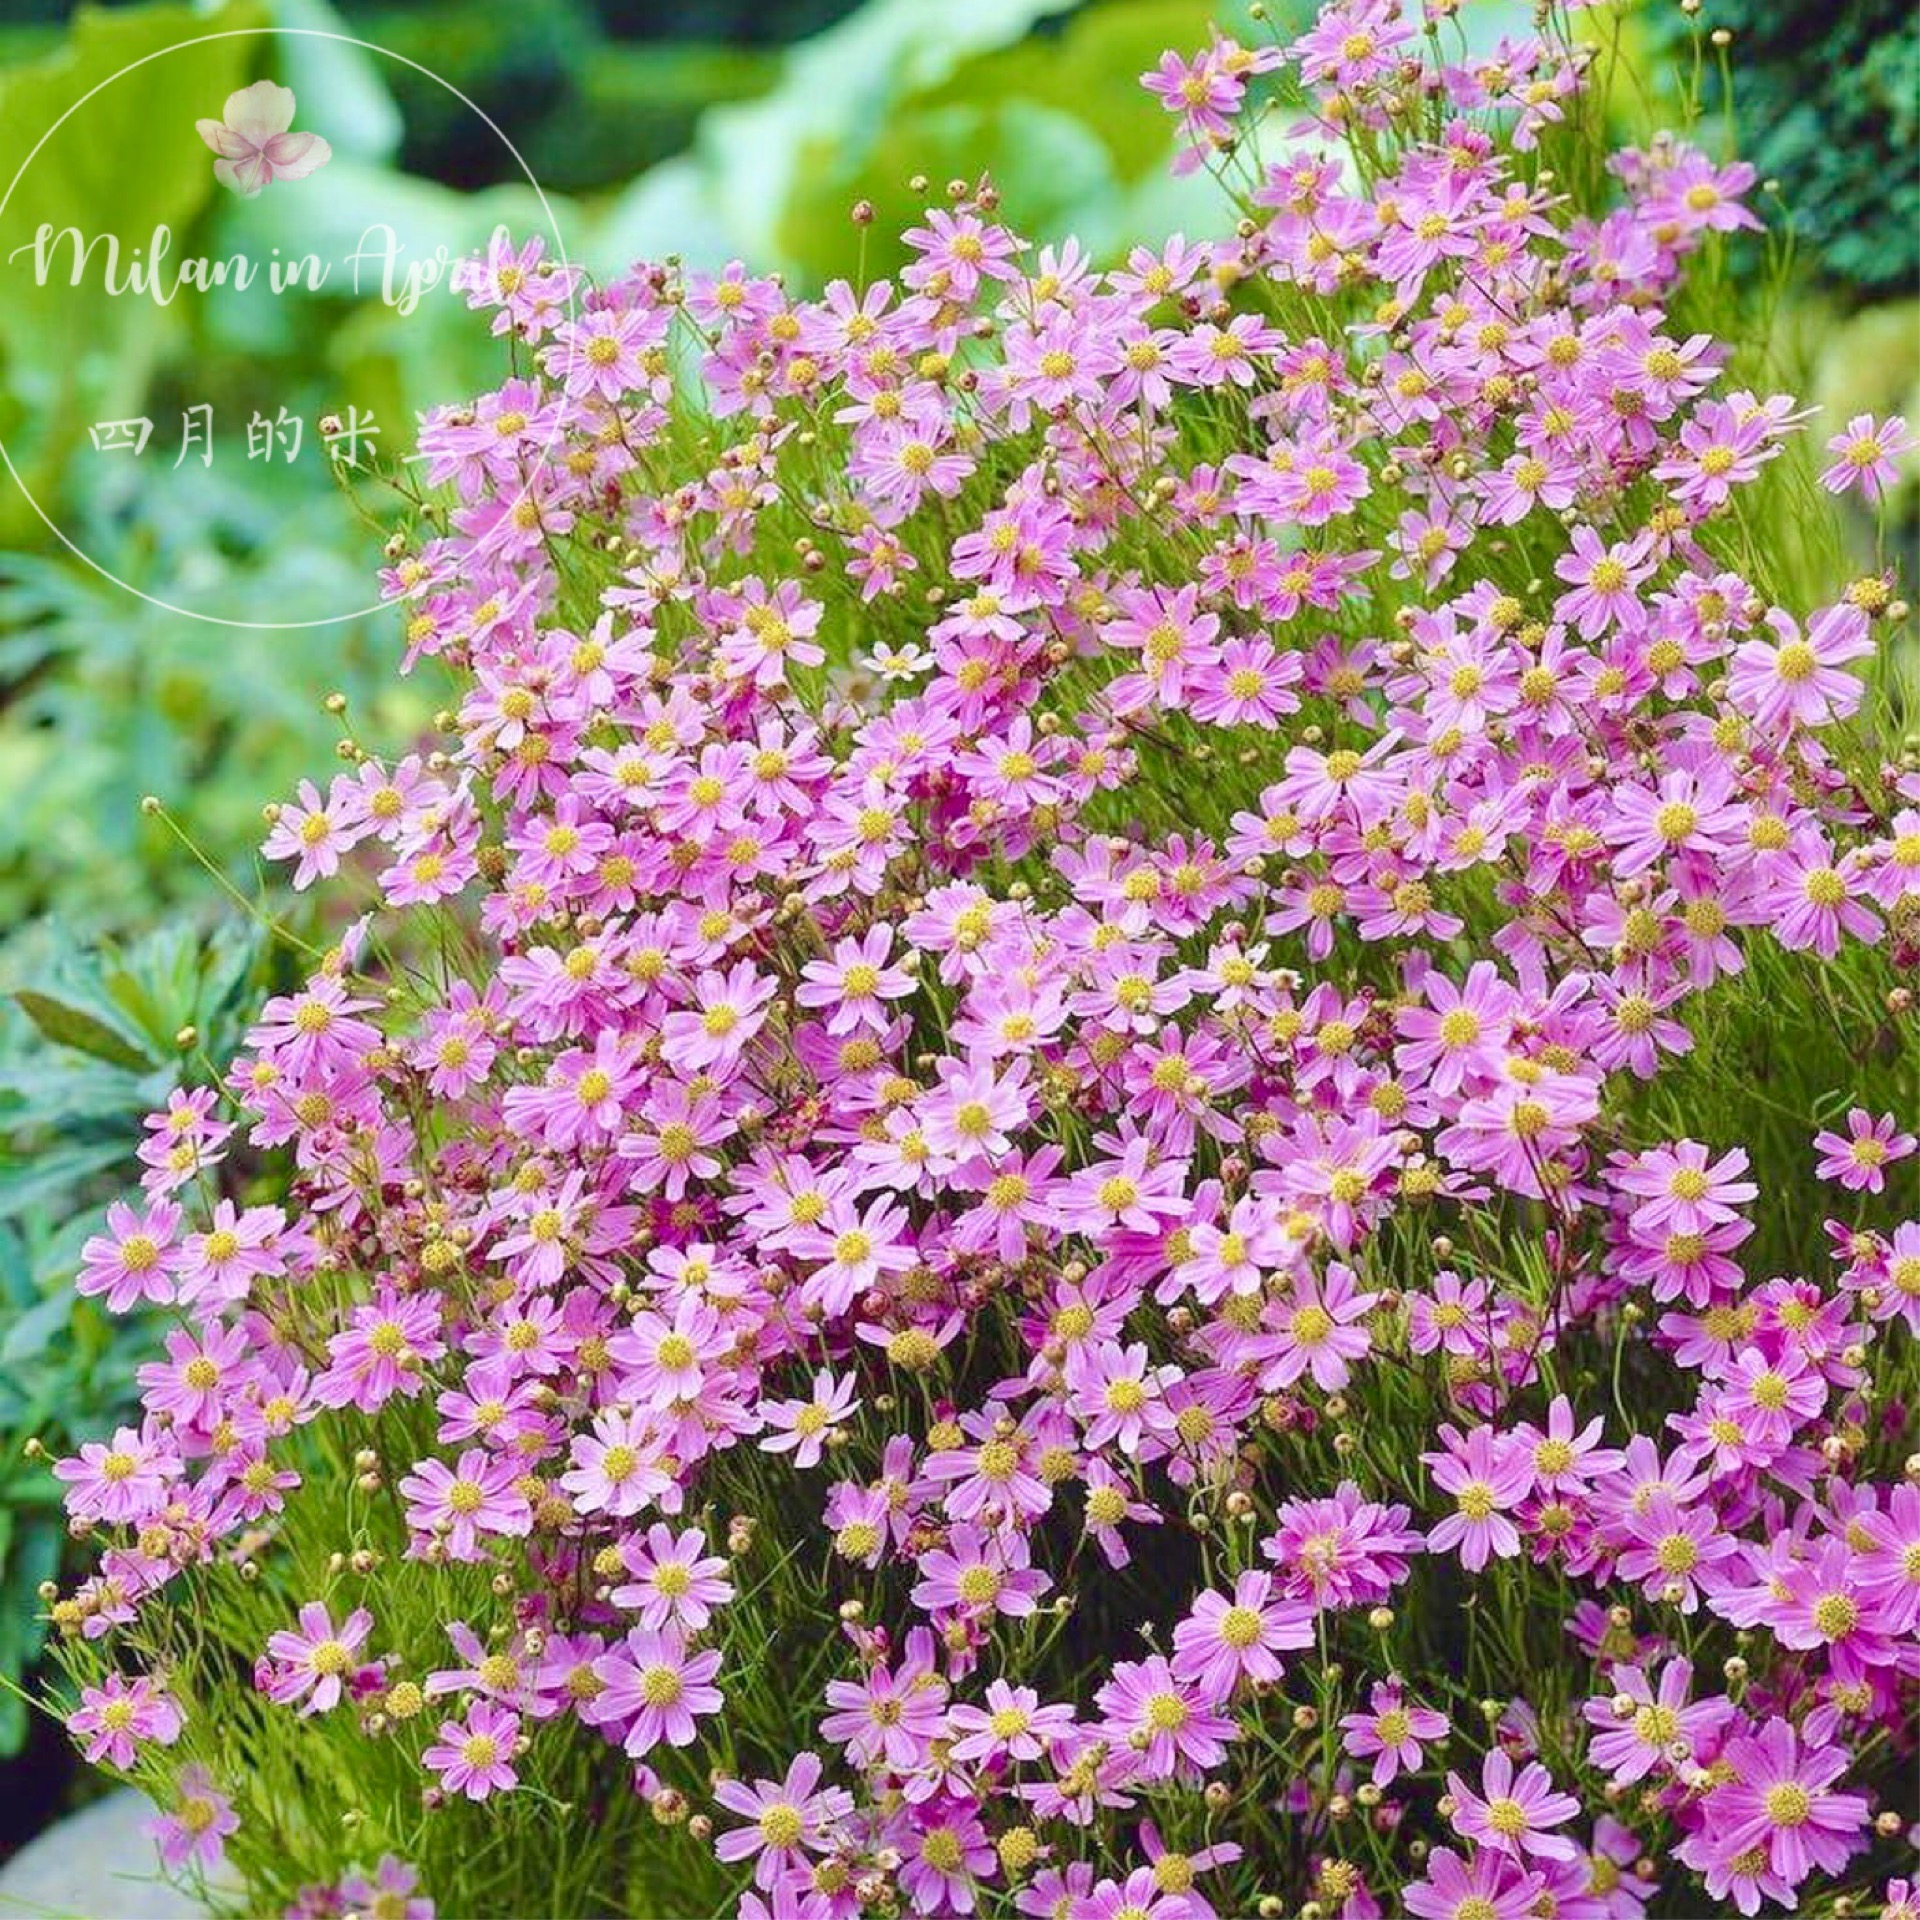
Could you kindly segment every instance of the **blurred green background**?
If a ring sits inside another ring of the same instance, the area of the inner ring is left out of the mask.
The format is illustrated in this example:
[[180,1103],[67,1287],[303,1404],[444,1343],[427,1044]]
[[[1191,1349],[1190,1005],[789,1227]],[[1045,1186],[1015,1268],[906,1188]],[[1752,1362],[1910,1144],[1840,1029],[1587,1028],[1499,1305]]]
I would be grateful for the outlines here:
[[[604,275],[645,254],[782,269],[805,289],[863,267],[852,203],[874,203],[863,268],[883,273],[924,198],[907,183],[993,174],[1011,224],[1039,239],[1078,234],[1096,256],[1215,220],[1209,181],[1170,178],[1167,120],[1136,82],[1164,48],[1201,46],[1211,17],[1245,25],[1242,0],[281,0],[168,1],[75,10],[54,0],[10,0],[0,13],[0,190],[66,109],[134,61],[205,35],[233,35],[166,58],[166,87],[211,115],[230,90],[268,74],[316,105],[335,158],[315,180],[244,203],[215,185],[209,155],[143,143],[139,111],[77,117],[22,175],[6,230],[46,219],[143,237],[165,219],[194,254],[308,248],[316,211],[347,236],[403,205],[410,245],[470,251],[499,223],[532,233],[545,218],[511,153],[450,86],[497,123],[547,193],[568,255]],[[142,601],[74,559],[0,474],[0,1852],[36,1829],[70,1788],[63,1744],[27,1714],[17,1684],[36,1652],[34,1591],[64,1550],[53,1484],[21,1447],[111,1425],[152,1331],[107,1320],[69,1291],[78,1248],[105,1193],[125,1177],[138,1120],[181,1070],[173,1035],[190,1024],[222,1059],[275,962],[211,877],[137,802],[159,792],[214,870],[251,895],[262,803],[329,769],[335,732],[321,701],[344,691],[364,741],[404,750],[435,700],[396,678],[397,621],[382,613],[294,634],[212,626]],[[406,316],[337,287],[298,300],[186,294],[164,311],[140,300],[0,299],[0,439],[43,507],[88,555],[149,595],[238,619],[323,617],[370,599],[379,535],[344,493],[290,502],[284,470],[223,463],[187,494],[146,467],[92,455],[87,424],[146,412],[164,422],[192,400],[317,418],[351,392],[403,439],[414,413],[498,382],[501,350],[457,299]],[[1717,0],[1736,37],[1741,140],[1791,205],[1806,265],[1793,330],[1826,341],[1818,398],[1916,416],[1913,292],[1920,195],[1912,170],[1920,36],[1906,0]],[[1694,28],[1670,0],[1645,0],[1630,29],[1684,77]],[[1472,0],[1469,29],[1485,45],[1531,21],[1525,0]]]

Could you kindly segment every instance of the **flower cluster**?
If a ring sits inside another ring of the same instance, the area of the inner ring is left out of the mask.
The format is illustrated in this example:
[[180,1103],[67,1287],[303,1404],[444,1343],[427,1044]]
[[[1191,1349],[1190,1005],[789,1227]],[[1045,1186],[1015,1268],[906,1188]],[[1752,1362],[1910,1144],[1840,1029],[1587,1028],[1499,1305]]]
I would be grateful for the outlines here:
[[[370,904],[302,985],[269,1002],[222,1086],[181,1091],[151,1123],[143,1192],[85,1246],[82,1291],[176,1313],[138,1425],[58,1466],[75,1523],[105,1536],[100,1571],[54,1608],[86,1683],[70,1723],[91,1757],[173,1779],[172,1861],[217,1853],[247,1788],[168,1758],[222,1684],[156,1624],[205,1583],[252,1584],[247,1719],[401,1768],[416,1816],[367,1795],[358,1859],[549,1790],[644,1803],[755,1920],[847,1920],[860,1911],[1176,1920],[1279,1910],[1449,1920],[1638,1920],[1649,1900],[1789,1905],[1901,1824],[1855,1756],[1913,1753],[1920,1493],[1897,1461],[1920,1312],[1913,1106],[1795,1113],[1741,1085],[1742,1037],[1791,1016],[1856,1022],[1861,1061],[1914,1056],[1908,973],[1920,955],[1920,773],[1887,757],[1868,696],[1894,587],[1869,575],[1817,607],[1776,603],[1756,500],[1815,499],[1794,400],[1734,384],[1726,345],[1687,324],[1689,261],[1752,228],[1751,173],[1670,138],[1611,158],[1597,199],[1548,157],[1598,156],[1587,47],[1564,26],[1472,57],[1386,0],[1341,0],[1289,47],[1215,42],[1148,75],[1237,224],[1095,265],[1009,231],[987,186],[927,213],[896,276],[800,300],[774,279],[643,266],[606,285],[501,242],[462,281],[518,355],[513,379],[422,427],[432,501],[388,555],[410,659],[451,673],[442,744],[355,764],[277,811],[267,853]],[[430,1910],[399,1860],[343,1881],[317,1825],[298,1913]],[[1713,1074],[1753,1136],[1691,1137],[1683,1092]],[[1900,432],[1855,422],[1835,475],[1877,489]],[[1295,113],[1282,159],[1257,159],[1261,103]]]

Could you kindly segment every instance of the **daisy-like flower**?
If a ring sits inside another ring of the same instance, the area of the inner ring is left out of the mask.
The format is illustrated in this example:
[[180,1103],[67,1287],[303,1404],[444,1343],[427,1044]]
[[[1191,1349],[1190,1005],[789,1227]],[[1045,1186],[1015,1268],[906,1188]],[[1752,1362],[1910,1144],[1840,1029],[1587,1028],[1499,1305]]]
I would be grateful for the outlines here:
[[614,1588],[609,1597],[613,1605],[637,1612],[641,1627],[658,1630],[671,1624],[693,1634],[709,1626],[715,1609],[733,1600],[735,1589],[727,1576],[729,1564],[724,1558],[705,1554],[706,1536],[699,1528],[688,1528],[676,1536],[670,1527],[656,1522],[643,1537],[630,1537],[620,1542],[620,1559],[631,1580]]
[[1408,1700],[1401,1687],[1391,1681],[1372,1684],[1368,1709],[1343,1716],[1344,1750],[1357,1759],[1373,1758],[1372,1781],[1378,1787],[1387,1787],[1401,1772],[1416,1773],[1424,1760],[1424,1744],[1443,1740],[1451,1729],[1445,1715]]
[[1151,1866],[1134,1869],[1123,1881],[1101,1880],[1074,1908],[1078,1920],[1178,1920],[1183,1920],[1191,1911],[1191,1902],[1183,1895],[1169,1893],[1160,1885]]
[[1836,457],[1821,473],[1822,486],[1836,495],[1857,487],[1869,501],[1877,503],[1899,478],[1898,462],[1913,446],[1905,420],[1898,414],[1877,422],[1872,415],[1862,413],[1851,418],[1845,430],[1829,439],[1825,449]]
[[1759,1348],[1749,1347],[1737,1355],[1727,1373],[1720,1411],[1765,1445],[1783,1446],[1799,1428],[1818,1415],[1827,1400],[1827,1382],[1801,1354],[1788,1349],[1772,1360]]
[[1739,1551],[1711,1507],[1692,1505],[1682,1508],[1670,1494],[1658,1493],[1630,1516],[1626,1527],[1632,1542],[1621,1551],[1617,1565],[1622,1578],[1641,1582],[1650,1596],[1677,1606],[1684,1614],[1697,1611],[1702,1591],[1716,1592],[1723,1578],[1721,1567]]
[[307,889],[318,879],[329,878],[339,871],[340,858],[363,836],[350,821],[344,796],[334,795],[324,800],[311,780],[300,781],[296,803],[281,803],[275,813],[273,827],[260,851],[269,860],[295,860],[292,884],[297,891]]
[[451,1719],[441,1722],[438,1741],[427,1747],[422,1755],[423,1764],[440,1775],[442,1787],[478,1803],[497,1791],[511,1791],[519,1782],[514,1763],[521,1729],[520,1716],[481,1699],[471,1703],[464,1723]]
[[1736,1734],[1727,1740],[1722,1757],[1732,1778],[1713,1792],[1705,1809],[1713,1851],[1722,1861],[1758,1848],[1772,1873],[1789,1888],[1797,1886],[1815,1869],[1836,1874],[1863,1844],[1870,1811],[1864,1795],[1835,1790],[1850,1761],[1846,1751],[1834,1746],[1804,1745],[1789,1722],[1774,1716],[1752,1734]]
[[794,1467],[805,1468],[818,1464],[829,1438],[858,1408],[853,1374],[836,1375],[823,1368],[814,1375],[812,1395],[804,1400],[786,1400],[763,1403],[760,1412],[772,1433],[757,1442],[762,1450],[771,1453],[792,1453]]
[[1849,662],[1871,655],[1875,650],[1864,611],[1844,604],[1824,609],[1809,620],[1804,636],[1792,618],[1780,609],[1769,610],[1767,622],[1775,637],[1772,643],[1757,639],[1742,644],[1733,654],[1728,680],[1729,700],[1765,727],[1819,727],[1854,713],[1866,691],[1858,675],[1843,670]]
[[890,1836],[902,1857],[898,1873],[899,1885],[919,1912],[969,1914],[976,1904],[975,1882],[993,1874],[997,1858],[984,1825],[967,1801],[939,1797],[903,1815]]
[[1616,1161],[1610,1174],[1611,1184],[1638,1200],[1631,1217],[1635,1233],[1646,1240],[1667,1232],[1697,1233],[1740,1218],[1740,1210],[1758,1195],[1757,1184],[1742,1177],[1750,1167],[1747,1154],[1737,1147],[1714,1159],[1710,1149],[1689,1139]]
[[1578,1429],[1572,1406],[1565,1395],[1556,1395],[1551,1403],[1544,1432],[1523,1421],[1514,1431],[1514,1440],[1528,1450],[1535,1490],[1544,1493],[1562,1493],[1589,1488],[1593,1481],[1622,1467],[1625,1455],[1598,1445],[1604,1430],[1604,1418],[1596,1416]]
[[1052,1585],[1051,1575],[1031,1565],[1031,1552],[1025,1536],[1019,1533],[994,1533],[963,1523],[952,1528],[946,1547],[929,1550],[920,1559],[921,1578],[911,1592],[914,1604],[928,1611],[956,1611],[971,1615],[1022,1617],[1033,1614],[1040,1595]]
[[174,1874],[191,1867],[210,1872],[224,1857],[226,1840],[241,1824],[229,1797],[216,1788],[206,1767],[196,1764],[182,1768],[175,1779],[173,1806],[147,1824],[147,1831],[155,1840],[164,1870]]
[[1901,1130],[1893,1114],[1874,1115],[1857,1106],[1848,1112],[1846,1134],[1824,1129],[1815,1136],[1814,1145],[1819,1157],[1815,1170],[1816,1179],[1835,1181],[1849,1192],[1881,1193],[1885,1188],[1887,1166],[1912,1154],[1920,1143],[1914,1134]]
[[1069,1362],[1068,1379],[1075,1393],[1074,1409],[1086,1423],[1083,1442],[1095,1451],[1113,1442],[1128,1456],[1138,1454],[1149,1435],[1163,1438],[1175,1432],[1175,1417],[1165,1404],[1165,1387],[1177,1374],[1177,1368],[1152,1366],[1144,1343],[1122,1347],[1108,1342],[1084,1353],[1076,1353]]
[[625,1723],[623,1742],[627,1754],[638,1759],[663,1741],[676,1748],[690,1745],[696,1736],[696,1718],[720,1711],[724,1695],[712,1683],[722,1664],[718,1650],[692,1652],[677,1627],[658,1630],[635,1628],[593,1665],[604,1689],[595,1704],[604,1722]]
[[515,1464],[476,1447],[462,1451],[453,1467],[438,1459],[424,1460],[398,1482],[398,1491],[408,1502],[405,1518],[417,1537],[411,1552],[423,1553],[429,1545],[439,1547],[452,1559],[470,1561],[483,1558],[482,1535],[522,1537],[532,1529],[531,1507],[519,1487]]
[[803,971],[803,983],[794,994],[799,1005],[826,1010],[827,1032],[837,1035],[863,1030],[884,1031],[889,1019],[888,1003],[912,995],[915,981],[905,968],[888,964],[893,936],[888,926],[874,926],[860,940],[844,939],[836,943],[830,960],[808,962]]
[[1554,563],[1557,576],[1571,585],[1554,604],[1556,617],[1570,621],[1586,639],[1595,639],[1611,626],[1626,622],[1641,611],[1637,589],[1654,571],[1649,540],[1644,534],[1610,546],[1591,528],[1583,525],[1574,528],[1569,551]]
[[346,1876],[340,1884],[340,1896],[349,1912],[364,1913],[372,1920],[435,1920],[435,1902],[419,1892],[419,1871],[392,1854],[383,1854],[372,1873],[357,1871]]
[[907,1635],[905,1658],[896,1666],[877,1661],[857,1680],[831,1680],[824,1691],[829,1712],[821,1722],[821,1736],[843,1747],[851,1761],[864,1768],[883,1764],[896,1773],[909,1773],[946,1726],[946,1683],[934,1672],[933,1638],[922,1628]]
[[950,1710],[949,1721],[959,1737],[953,1745],[954,1759],[964,1762],[1031,1762],[1042,1757],[1051,1741],[1067,1733],[1074,1724],[1073,1708],[1063,1704],[1043,1704],[1035,1690],[996,1679],[987,1686],[984,1706],[959,1703]]
[[1309,1605],[1279,1598],[1271,1574],[1254,1569],[1236,1577],[1231,1597],[1210,1591],[1199,1595],[1187,1617],[1175,1627],[1172,1669],[1177,1678],[1197,1682],[1210,1699],[1225,1698],[1242,1679],[1265,1684],[1277,1683],[1283,1673],[1278,1651],[1312,1646],[1315,1640],[1314,1611]]
[[904,1237],[909,1220],[905,1209],[884,1198],[876,1198],[861,1213],[848,1201],[831,1208],[822,1224],[797,1236],[797,1252],[815,1264],[809,1273],[802,1292],[802,1302],[830,1317],[844,1314],[861,1293],[885,1275],[907,1271],[917,1264],[918,1255]]
[[1587,1700],[1582,1712],[1595,1731],[1589,1746],[1589,1757],[1619,1785],[1631,1785],[1657,1769],[1665,1771],[1690,1763],[1704,1766],[1719,1733],[1733,1717],[1733,1706],[1722,1694],[1689,1704],[1693,1670],[1690,1662],[1676,1658],[1661,1671],[1656,1690],[1640,1666],[1616,1666],[1612,1673],[1614,1695]]
[[104,1762],[123,1771],[134,1767],[138,1744],[172,1745],[185,1727],[185,1719],[178,1704],[160,1681],[148,1675],[127,1676],[110,1671],[100,1685],[82,1687],[79,1706],[66,1718],[69,1731],[82,1737],[82,1751],[89,1764]]
[[659,1464],[660,1443],[649,1413],[608,1409],[595,1416],[592,1433],[576,1434],[571,1445],[572,1470],[560,1476],[559,1484],[579,1513],[627,1517],[654,1503],[675,1487],[672,1476]]
[[1520,1552],[1520,1533],[1506,1514],[1524,1498],[1532,1485],[1534,1470],[1527,1448],[1514,1437],[1483,1426],[1463,1435],[1449,1423],[1438,1430],[1446,1451],[1421,1454],[1437,1486],[1454,1498],[1455,1511],[1427,1534],[1429,1551],[1447,1551],[1458,1546],[1462,1563],[1469,1571],[1479,1572],[1491,1557],[1512,1557]]
[[827,1853],[834,1843],[837,1828],[853,1810],[852,1796],[841,1789],[820,1787],[823,1765],[816,1753],[804,1752],[793,1758],[783,1781],[759,1779],[750,1786],[741,1781],[723,1780],[714,1788],[715,1803],[749,1823],[722,1833],[715,1841],[715,1855],[727,1862],[755,1859],[754,1883],[769,1893],[804,1866],[807,1853]]
[[1153,1655],[1140,1662],[1117,1662],[1111,1677],[1097,1690],[1096,1706],[1114,1740],[1139,1751],[1146,1777],[1163,1779],[1186,1773],[1205,1772],[1224,1763],[1227,1743],[1239,1734],[1234,1722],[1214,1709],[1212,1693],[1194,1683],[1179,1681],[1163,1656]]
[[163,1201],[154,1203],[143,1215],[121,1201],[108,1206],[105,1234],[88,1237],[81,1250],[81,1267],[73,1285],[82,1296],[103,1296],[107,1311],[122,1315],[139,1303],[169,1304],[175,1297],[176,1277],[183,1260],[177,1237],[182,1215],[180,1207]]
[[730,1068],[763,1025],[776,992],[776,982],[757,973],[750,962],[742,960],[725,973],[715,970],[703,971],[693,983],[694,1008],[669,1014],[664,1024],[662,1052],[668,1064],[686,1074]]
[[1447,1847],[1434,1847],[1427,1858],[1425,1878],[1408,1885],[1402,1896],[1408,1912],[1423,1920],[1531,1920],[1546,1884],[1543,1874],[1516,1862],[1509,1854],[1489,1848],[1463,1857]]
[[267,1641],[267,1656],[278,1668],[268,1689],[269,1697],[282,1705],[301,1700],[303,1715],[327,1712],[340,1702],[346,1682],[356,1667],[358,1651],[372,1630],[373,1617],[365,1608],[355,1608],[336,1629],[325,1603],[314,1601],[300,1607],[298,1630],[276,1630]]
[[1338,1392],[1352,1379],[1352,1363],[1371,1350],[1371,1335],[1362,1322],[1379,1298],[1375,1292],[1360,1292],[1353,1270],[1336,1261],[1329,1264],[1323,1277],[1303,1274],[1295,1279],[1291,1298],[1278,1304],[1278,1325],[1272,1340],[1273,1355],[1261,1373],[1261,1385],[1268,1390],[1286,1387],[1308,1374],[1323,1392]]
[[161,1504],[183,1469],[180,1459],[158,1430],[152,1434],[121,1426],[109,1443],[83,1442],[77,1457],[56,1462],[54,1476],[67,1484],[66,1506],[74,1521],[116,1524],[138,1521]]
[[1828,1539],[1772,1579],[1760,1615],[1784,1647],[1820,1650],[1836,1678],[1843,1684],[1858,1684],[1871,1669],[1892,1667],[1898,1656],[1878,1599],[1859,1584],[1855,1551],[1847,1539]]
[[1573,1840],[1552,1831],[1580,1813],[1579,1802],[1572,1796],[1555,1790],[1547,1768],[1529,1760],[1517,1773],[1506,1753],[1496,1748],[1484,1757],[1480,1791],[1476,1792],[1457,1772],[1448,1772],[1447,1787],[1455,1806],[1450,1818],[1455,1830],[1478,1846],[1519,1858],[1528,1855],[1548,1860],[1576,1858],[1579,1850]]

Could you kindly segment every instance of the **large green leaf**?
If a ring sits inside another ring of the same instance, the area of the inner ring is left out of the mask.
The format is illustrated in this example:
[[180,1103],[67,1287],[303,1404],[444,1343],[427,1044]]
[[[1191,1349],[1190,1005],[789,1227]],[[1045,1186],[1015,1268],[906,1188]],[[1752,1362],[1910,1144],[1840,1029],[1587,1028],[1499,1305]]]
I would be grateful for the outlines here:
[[1118,176],[1132,182],[1166,166],[1172,147],[1172,123],[1161,102],[1140,85],[1140,75],[1155,66],[1165,48],[1190,50],[1206,44],[1209,24],[1221,14],[1216,0],[1107,0],[1071,15],[1056,37],[1029,39],[972,58],[912,103],[919,108],[1025,100],[1071,115],[1104,142]]
[[[1068,11],[1073,0],[970,0],[964,5],[936,5],[927,0],[870,0],[836,25],[788,50],[780,83],[758,99],[714,109],[705,116],[693,151],[652,171],[614,201],[583,243],[590,265],[614,270],[639,257],[677,251],[699,265],[713,265],[737,255],[763,267],[801,267],[782,250],[787,202],[822,154],[832,153],[857,168],[887,136],[898,104],[941,85],[971,56],[1018,42],[1037,22]],[[835,225],[845,227],[846,204],[835,209]]]
[[14,999],[43,1035],[57,1044],[135,1071],[144,1070],[153,1064],[141,1050],[132,1044],[112,1025],[87,1008],[51,994],[25,989],[15,992]]

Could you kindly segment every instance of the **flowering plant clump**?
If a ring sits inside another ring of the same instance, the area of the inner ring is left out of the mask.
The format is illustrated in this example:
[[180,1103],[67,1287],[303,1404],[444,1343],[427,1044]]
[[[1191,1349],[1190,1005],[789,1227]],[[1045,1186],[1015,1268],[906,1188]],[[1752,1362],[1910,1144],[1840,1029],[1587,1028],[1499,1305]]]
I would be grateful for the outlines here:
[[[1920,962],[1920,770],[1901,746],[1893,579],[1844,576],[1806,415],[1713,334],[1754,178],[1674,137],[1606,155],[1612,15],[1546,13],[1537,36],[1469,55],[1448,6],[1345,0],[1290,44],[1223,38],[1146,76],[1221,187],[1224,233],[1135,249],[1111,269],[1007,230],[990,186],[958,187],[909,234],[899,276],[799,300],[773,279],[645,265],[606,285],[502,242],[462,282],[516,358],[500,390],[422,424],[429,497],[388,553],[411,664],[451,675],[438,746],[392,757],[347,740],[349,770],[276,809],[266,852],[343,899],[337,944],[258,1020],[243,1058],[154,1117],[144,1187],[86,1247],[82,1291],[175,1310],[140,1423],[56,1466],[99,1571],[57,1599],[77,1740],[155,1794],[168,1866],[237,1870],[252,1914],[933,1915],[1621,1920],[1774,1907],[1912,1915],[1902,1872],[1920,1655],[1920,1458],[1909,1457],[1920,1295],[1914,970]],[[1854,421],[1824,480],[1879,491],[1902,430]]]

